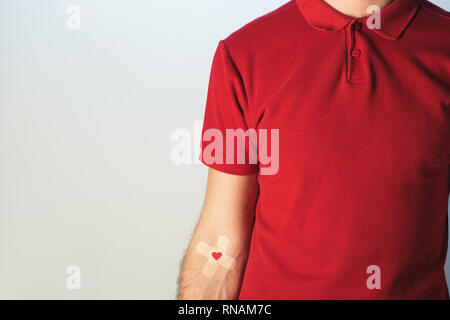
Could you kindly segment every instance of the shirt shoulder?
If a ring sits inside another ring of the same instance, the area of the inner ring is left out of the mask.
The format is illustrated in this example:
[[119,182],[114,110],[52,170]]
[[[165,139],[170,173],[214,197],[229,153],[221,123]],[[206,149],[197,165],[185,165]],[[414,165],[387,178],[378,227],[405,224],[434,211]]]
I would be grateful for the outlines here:
[[450,32],[450,13],[445,10],[426,0],[423,0],[420,8],[413,22],[409,28],[412,31],[409,38],[412,42],[422,48],[427,48],[434,51],[439,48],[445,50],[447,54],[450,49],[450,37],[448,36]]
[[436,18],[442,23],[449,25],[450,23],[450,12],[449,12],[442,8],[426,0],[424,1],[423,2],[423,7],[425,12],[432,15]]
[[292,0],[275,10],[255,19],[234,32],[226,38],[223,41],[231,53],[236,52],[263,51],[261,50],[274,45],[282,39],[292,34],[293,30],[297,29],[303,19],[295,0]]
[[420,10],[419,15],[428,22],[425,24],[434,29],[434,34],[439,30],[444,33],[448,36],[448,32],[450,31],[450,13],[444,9],[426,0],[424,0],[422,6],[422,10]]

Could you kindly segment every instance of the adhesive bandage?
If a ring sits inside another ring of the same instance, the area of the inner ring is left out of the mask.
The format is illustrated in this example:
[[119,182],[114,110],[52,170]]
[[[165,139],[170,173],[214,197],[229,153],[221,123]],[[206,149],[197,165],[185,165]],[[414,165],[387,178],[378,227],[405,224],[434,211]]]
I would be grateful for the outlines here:
[[207,262],[203,268],[202,272],[205,277],[209,278],[213,277],[217,270],[219,265],[229,270],[233,269],[235,265],[235,259],[225,254],[229,246],[230,241],[226,236],[221,236],[218,238],[215,248],[203,242],[198,243],[196,248],[198,253],[207,258]]

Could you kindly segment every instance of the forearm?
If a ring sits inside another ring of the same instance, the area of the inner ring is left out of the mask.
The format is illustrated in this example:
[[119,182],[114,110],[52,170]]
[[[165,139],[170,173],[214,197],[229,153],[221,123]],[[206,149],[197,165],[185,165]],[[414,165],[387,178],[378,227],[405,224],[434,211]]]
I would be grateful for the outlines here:
[[[248,255],[248,248],[243,248],[242,244],[236,244],[231,236],[230,239],[230,248],[225,252],[213,251],[222,255],[217,261],[213,258],[205,257],[203,252],[198,252],[198,247],[209,243],[213,246],[219,237],[217,234],[216,239],[210,238],[201,240],[199,236],[193,238],[184,259],[181,271],[178,299],[201,300],[233,300],[238,298],[246,263]],[[233,263],[232,267],[220,265],[220,260],[224,259],[225,254]],[[212,267],[207,266],[208,262]]]
[[255,206],[258,193],[257,175],[249,176],[234,176],[210,170],[206,195],[204,205],[200,219],[193,237],[190,243],[183,262],[181,271],[178,298],[194,300],[207,299],[211,300],[220,299],[232,300],[238,298],[244,272],[247,262],[255,212]]
[[[244,272],[247,261],[249,239],[238,239],[229,234],[225,235],[217,233],[213,237],[212,233],[205,237],[197,234],[192,239],[183,262],[180,279],[178,299],[201,300],[233,300],[238,298]],[[222,242],[226,238],[229,242],[227,250],[217,249],[216,243],[220,237]],[[210,246],[215,248],[210,251],[204,249]],[[213,252],[216,254],[214,259]]]

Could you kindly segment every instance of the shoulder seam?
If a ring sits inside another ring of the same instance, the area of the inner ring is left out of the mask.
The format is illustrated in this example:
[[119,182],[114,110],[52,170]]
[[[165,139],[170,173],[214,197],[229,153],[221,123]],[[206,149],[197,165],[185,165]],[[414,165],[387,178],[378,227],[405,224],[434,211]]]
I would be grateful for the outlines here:
[[231,54],[228,48],[227,47],[225,40],[222,40],[218,43],[222,44],[222,45],[227,56],[232,65],[232,66],[238,77],[241,82],[245,92],[246,98],[247,100],[247,89],[243,76]]
[[428,7],[428,6],[425,1],[424,4],[423,3],[422,8],[431,13],[439,17],[443,18],[448,21],[450,21],[450,17],[444,15],[440,13],[435,11]]

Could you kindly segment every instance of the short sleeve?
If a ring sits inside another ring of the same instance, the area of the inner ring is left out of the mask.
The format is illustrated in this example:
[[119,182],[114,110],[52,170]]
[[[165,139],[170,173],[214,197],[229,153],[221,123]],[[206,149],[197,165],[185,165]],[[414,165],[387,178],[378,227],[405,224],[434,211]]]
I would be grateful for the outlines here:
[[225,45],[224,41],[221,41],[216,51],[212,66],[209,85],[204,119],[202,132],[201,151],[200,160],[209,167],[225,173],[239,175],[250,175],[258,172],[258,165],[256,147],[256,131],[248,127],[246,119],[246,112],[248,112],[247,97],[242,77]]

